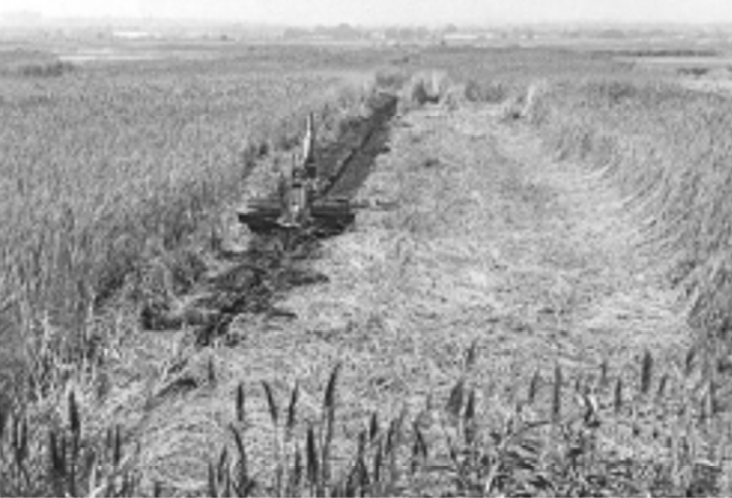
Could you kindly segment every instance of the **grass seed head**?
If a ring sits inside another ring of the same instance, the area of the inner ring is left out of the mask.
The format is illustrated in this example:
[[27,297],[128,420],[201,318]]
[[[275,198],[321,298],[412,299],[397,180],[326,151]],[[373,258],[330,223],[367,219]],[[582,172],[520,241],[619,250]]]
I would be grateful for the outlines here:
[[653,370],[653,358],[650,352],[646,350],[643,357],[642,362],[641,368],[640,389],[642,395],[647,395],[649,391],[652,382]]
[[379,483],[381,479],[381,470],[382,470],[384,454],[382,442],[380,440],[376,446],[374,453],[373,459],[372,480],[375,483]]
[[74,438],[78,440],[80,438],[81,430],[81,420],[77,403],[75,395],[73,389],[69,393],[68,405],[69,419],[69,423],[71,432]]
[[279,415],[279,411],[272,390],[270,386],[266,381],[261,381],[266,395],[270,417],[272,422],[275,427],[278,425]]
[[552,420],[555,424],[560,420],[562,408],[562,399],[561,401],[563,377],[561,367],[556,364],[554,374],[554,380],[552,392],[552,397],[551,412]]
[[666,393],[667,387],[669,380],[669,374],[664,374],[659,382],[658,388],[656,394],[656,398],[658,402],[662,401]]
[[609,368],[608,361],[605,357],[602,362],[600,366],[600,371],[599,386],[602,390],[607,387],[609,383]]
[[207,363],[207,381],[210,386],[215,386],[217,381],[216,369],[214,360],[213,356],[210,356]]
[[244,385],[240,383],[237,387],[236,393],[235,406],[236,420],[240,423],[245,423],[245,396]]
[[329,411],[334,410],[335,406],[335,400],[336,388],[338,377],[342,364],[338,363],[333,369],[329,378],[324,398],[324,408]]
[[534,403],[536,399],[538,393],[540,381],[540,375],[538,370],[536,370],[533,375],[530,382],[529,386],[528,397],[528,402],[530,405]]
[[114,430],[113,453],[113,464],[116,468],[120,465],[122,458],[122,443],[121,426],[117,425]]
[[314,430],[312,426],[310,426],[307,433],[306,448],[307,472],[308,481],[314,486],[318,486],[319,484],[320,467],[318,457],[318,453],[316,439]]
[[470,372],[475,365],[477,358],[477,354],[478,338],[472,341],[469,347],[466,351],[465,358],[465,370]]
[[288,435],[291,435],[294,429],[296,423],[297,413],[297,406],[299,395],[299,383],[296,382],[295,386],[292,391],[288,408],[287,412],[286,429]]
[[460,413],[463,407],[464,397],[464,380],[460,379],[453,388],[450,393],[446,407],[446,412],[455,419],[459,419]]
[[476,406],[476,395],[475,390],[471,389],[469,393],[464,414],[464,422],[467,424],[473,422],[475,418]]
[[14,422],[14,430],[13,447],[17,464],[21,466],[23,465],[28,454],[28,426],[26,418],[15,417]]
[[2,401],[2,398],[0,398],[0,444],[2,444],[4,437],[6,424],[9,417],[9,413],[10,413],[9,409],[5,407]]
[[685,357],[684,366],[684,376],[688,378],[692,374],[694,367],[695,362],[697,353],[697,347],[692,347],[688,349]]
[[378,415],[375,411],[370,417],[369,430],[369,439],[373,442],[379,434],[380,430],[378,419]]
[[621,377],[616,380],[613,398],[613,408],[616,415],[620,414],[623,407],[623,383]]

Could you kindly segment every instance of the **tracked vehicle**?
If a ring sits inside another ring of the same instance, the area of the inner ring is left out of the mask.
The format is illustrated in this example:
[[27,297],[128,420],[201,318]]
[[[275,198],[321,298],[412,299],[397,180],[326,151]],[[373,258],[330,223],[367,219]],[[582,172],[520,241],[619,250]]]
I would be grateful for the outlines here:
[[269,196],[252,199],[238,211],[238,219],[256,233],[269,232],[283,229],[288,231],[309,230],[325,235],[342,232],[355,218],[354,211],[348,199],[338,198],[328,195],[333,180],[319,176],[315,153],[316,137],[312,113],[307,119],[301,154],[293,156],[292,166],[288,172],[280,172],[276,191]]

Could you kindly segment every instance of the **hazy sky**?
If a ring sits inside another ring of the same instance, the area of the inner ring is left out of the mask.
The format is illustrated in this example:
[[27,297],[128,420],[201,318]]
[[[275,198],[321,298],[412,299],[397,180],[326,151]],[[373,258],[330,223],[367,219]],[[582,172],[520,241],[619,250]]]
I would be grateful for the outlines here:
[[446,23],[523,22],[580,20],[702,22],[732,22],[732,0],[0,0],[0,11],[35,11],[54,17],[102,16],[117,17],[180,17],[236,20],[293,24],[331,24],[343,22],[355,24],[441,24]]

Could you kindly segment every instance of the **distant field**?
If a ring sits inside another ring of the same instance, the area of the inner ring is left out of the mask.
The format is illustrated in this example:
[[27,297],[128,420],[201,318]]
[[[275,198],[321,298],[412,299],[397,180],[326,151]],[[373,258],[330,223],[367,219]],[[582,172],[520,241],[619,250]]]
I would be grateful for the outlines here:
[[732,57],[726,56],[700,57],[687,57],[683,56],[677,57],[673,56],[665,57],[654,57],[622,57],[618,60],[636,62],[641,64],[656,65],[664,65],[685,66],[689,65],[710,66],[725,66],[732,63]]

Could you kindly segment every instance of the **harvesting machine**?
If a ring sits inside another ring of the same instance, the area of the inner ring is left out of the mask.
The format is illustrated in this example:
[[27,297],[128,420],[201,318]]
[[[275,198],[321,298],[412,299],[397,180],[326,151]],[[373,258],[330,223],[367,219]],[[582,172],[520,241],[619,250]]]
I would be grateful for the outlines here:
[[268,232],[283,229],[289,232],[307,229],[323,235],[339,233],[354,221],[355,215],[348,199],[328,195],[333,182],[332,178],[323,178],[319,176],[319,170],[315,155],[315,147],[316,141],[313,116],[308,115],[301,153],[293,156],[292,167],[287,171],[280,171],[277,188],[275,192],[265,197],[251,199],[238,213],[238,219],[256,233]]

